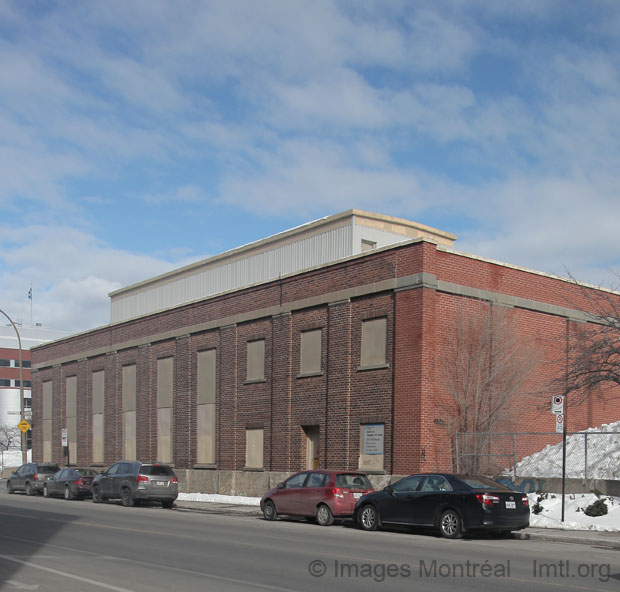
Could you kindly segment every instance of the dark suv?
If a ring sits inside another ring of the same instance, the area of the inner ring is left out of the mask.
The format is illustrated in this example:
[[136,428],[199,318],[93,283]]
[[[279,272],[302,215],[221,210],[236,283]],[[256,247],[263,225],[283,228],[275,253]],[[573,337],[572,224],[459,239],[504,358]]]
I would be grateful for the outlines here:
[[159,501],[164,508],[171,508],[178,495],[178,479],[169,465],[161,463],[142,463],[138,461],[119,461],[106,470],[95,476],[92,485],[92,498],[94,503],[99,503],[107,499],[120,499],[123,506],[133,506],[136,502],[145,501]]
[[28,463],[21,466],[14,472],[9,477],[7,481],[7,491],[10,495],[16,491],[25,491],[27,495],[42,494],[45,481],[59,470],[58,464],[52,463]]

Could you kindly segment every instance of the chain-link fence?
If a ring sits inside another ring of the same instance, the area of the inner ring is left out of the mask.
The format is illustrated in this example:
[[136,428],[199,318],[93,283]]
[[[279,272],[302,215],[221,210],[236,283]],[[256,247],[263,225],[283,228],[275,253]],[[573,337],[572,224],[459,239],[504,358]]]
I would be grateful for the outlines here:
[[[510,476],[514,478],[525,477],[553,478],[562,476],[563,437],[561,433],[541,432],[519,432],[493,433],[489,432],[461,433],[457,432],[455,440],[455,461],[457,471],[473,474],[500,475]],[[568,432],[566,446],[566,478],[620,480],[620,431],[601,431]]]

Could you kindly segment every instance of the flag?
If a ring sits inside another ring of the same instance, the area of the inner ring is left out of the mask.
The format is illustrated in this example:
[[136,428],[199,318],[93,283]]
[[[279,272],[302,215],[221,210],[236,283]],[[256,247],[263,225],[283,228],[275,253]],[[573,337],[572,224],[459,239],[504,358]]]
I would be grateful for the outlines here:
[[32,300],[32,289],[31,287],[28,293],[28,299]]

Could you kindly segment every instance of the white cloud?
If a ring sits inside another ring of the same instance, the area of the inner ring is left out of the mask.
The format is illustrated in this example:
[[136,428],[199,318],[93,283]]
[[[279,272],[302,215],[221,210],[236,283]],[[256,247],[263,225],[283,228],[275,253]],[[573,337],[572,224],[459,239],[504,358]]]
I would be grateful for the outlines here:
[[123,286],[168,271],[176,265],[154,257],[136,255],[118,250],[100,242],[94,237],[70,227],[29,226],[18,229],[0,226],[0,300],[3,304],[3,308],[14,320],[20,319],[25,323],[29,322],[30,306],[27,294],[31,284],[33,291],[33,322],[40,322],[52,329],[74,331],[109,323],[109,306],[108,293]]

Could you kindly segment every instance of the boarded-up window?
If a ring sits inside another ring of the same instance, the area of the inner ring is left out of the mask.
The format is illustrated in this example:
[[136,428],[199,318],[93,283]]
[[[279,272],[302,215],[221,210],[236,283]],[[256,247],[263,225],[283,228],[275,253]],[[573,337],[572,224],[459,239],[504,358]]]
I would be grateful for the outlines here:
[[66,416],[67,440],[69,451],[69,462],[74,465],[77,461],[77,376],[71,376],[66,379]]
[[247,381],[260,381],[265,379],[265,340],[255,340],[247,343]]
[[216,376],[216,349],[198,352],[197,357],[197,464],[215,464],[216,422],[216,416],[215,412],[217,383]]
[[362,326],[361,361],[361,367],[371,367],[386,365],[386,338],[387,318],[378,318],[369,320],[363,321]]
[[99,464],[104,462],[104,415],[105,371],[92,372],[92,392],[93,434],[92,447],[93,445],[92,457],[93,463]]
[[246,429],[246,468],[263,468],[263,444],[264,432],[263,428],[255,428],[249,429]]
[[159,461],[166,462],[172,462],[172,419],[173,415],[172,411],[173,397],[173,357],[168,357],[157,360],[157,400],[158,410],[157,417],[158,421],[157,428],[157,457]]
[[42,390],[43,424],[43,462],[52,462],[52,426],[53,394],[52,381],[47,381],[42,383]]
[[123,457],[128,460],[132,460],[136,458],[136,365],[129,365],[122,368],[122,401],[123,423]]
[[317,374],[321,372],[321,360],[322,334],[320,329],[317,330],[305,331],[301,333],[300,350],[300,374],[303,375]]

